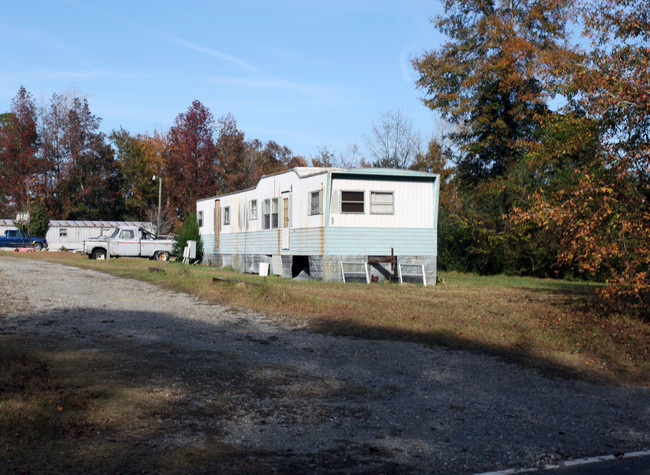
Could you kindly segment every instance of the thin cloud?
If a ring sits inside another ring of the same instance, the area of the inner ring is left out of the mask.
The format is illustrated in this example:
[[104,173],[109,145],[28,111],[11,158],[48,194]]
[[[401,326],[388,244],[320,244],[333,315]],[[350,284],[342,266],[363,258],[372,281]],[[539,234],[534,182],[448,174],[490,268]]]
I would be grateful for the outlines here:
[[251,88],[276,89],[280,89],[294,91],[316,98],[328,101],[334,101],[340,99],[337,95],[326,90],[320,87],[308,86],[298,84],[279,78],[272,77],[267,75],[260,75],[260,79],[253,79],[234,77],[215,77],[213,76],[204,78],[205,81],[217,84],[227,84]]
[[189,49],[198,52],[224,60],[234,64],[246,70],[258,74],[262,74],[259,70],[242,59],[232,56],[210,48],[205,47],[187,40],[171,35],[162,34],[166,39],[171,42]]
[[399,57],[400,65],[401,75],[404,82],[410,85],[413,85],[415,81],[413,77],[413,71],[411,63],[411,54],[408,48],[404,48],[400,53],[400,59]]
[[299,84],[280,78],[272,76],[264,72],[245,61],[236,57],[198,44],[173,35],[164,34],[160,33],[161,36],[173,43],[197,52],[224,60],[236,65],[243,69],[256,75],[260,79],[229,78],[225,77],[221,78],[210,78],[210,81],[240,85],[248,87],[258,87],[290,90],[297,91],[316,98],[330,101],[338,99],[335,95],[324,91],[321,88]]

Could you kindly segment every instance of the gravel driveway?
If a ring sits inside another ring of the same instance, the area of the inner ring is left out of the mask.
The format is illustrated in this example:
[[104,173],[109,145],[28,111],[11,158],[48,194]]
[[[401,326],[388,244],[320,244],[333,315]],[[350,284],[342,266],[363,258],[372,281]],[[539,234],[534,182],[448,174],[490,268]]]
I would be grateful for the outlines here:
[[281,319],[204,303],[185,294],[173,293],[145,283],[35,260],[0,258],[0,333],[70,337],[87,350],[112,352],[117,363],[120,351],[135,354],[150,367],[148,382],[184,408],[183,417],[170,423],[168,429],[150,441],[151,447],[207,447],[216,440],[268,456],[264,462],[278,471],[355,472],[467,473],[518,467],[534,467],[562,460],[650,448],[650,387],[615,387],[555,378],[480,354],[391,341],[371,341],[318,334]]

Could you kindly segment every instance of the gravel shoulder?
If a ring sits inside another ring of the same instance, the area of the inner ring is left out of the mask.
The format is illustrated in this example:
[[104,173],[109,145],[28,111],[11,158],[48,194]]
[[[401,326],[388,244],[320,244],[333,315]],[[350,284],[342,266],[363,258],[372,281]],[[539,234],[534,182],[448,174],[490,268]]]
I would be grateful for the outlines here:
[[482,354],[390,341],[372,341],[312,333],[307,328],[266,315],[207,304],[184,294],[170,292],[146,283],[47,262],[0,257],[0,334],[41,337],[74,343],[77,351],[103,355],[106,368],[131,372],[132,384],[146,386],[176,408],[181,417],[161,421],[161,430],[148,435],[147,450],[166,448],[208,448],[215,444],[227,444],[259,456],[261,465],[272,471],[353,472],[467,473],[519,467],[538,467],[565,459],[650,449],[650,387],[618,387],[550,377]]

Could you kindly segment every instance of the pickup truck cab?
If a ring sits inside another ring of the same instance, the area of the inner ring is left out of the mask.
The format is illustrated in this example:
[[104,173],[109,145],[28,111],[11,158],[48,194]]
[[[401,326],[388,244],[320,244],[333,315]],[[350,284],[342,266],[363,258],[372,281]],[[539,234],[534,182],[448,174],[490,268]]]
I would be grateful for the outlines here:
[[108,257],[143,257],[152,258],[162,262],[168,261],[170,257],[173,246],[173,240],[167,239],[158,239],[151,233],[143,228],[133,227],[120,227],[113,230],[110,236],[101,236],[84,240],[83,247],[83,253],[88,255],[92,259],[104,260]]
[[4,236],[0,236],[0,247],[4,247],[21,248],[30,247],[34,249],[34,251],[40,251],[47,248],[48,245],[46,239],[39,237],[30,236],[28,233],[17,230],[6,230]]

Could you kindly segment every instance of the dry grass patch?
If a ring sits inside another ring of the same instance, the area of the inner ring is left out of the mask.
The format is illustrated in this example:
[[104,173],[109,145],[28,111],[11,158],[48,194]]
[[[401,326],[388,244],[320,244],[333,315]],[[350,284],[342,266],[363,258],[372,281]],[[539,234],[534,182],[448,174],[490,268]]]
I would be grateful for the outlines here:
[[[167,288],[190,293],[211,302],[241,307],[306,322],[316,330],[365,338],[384,338],[487,352],[524,364],[587,378],[617,382],[648,384],[650,332],[650,321],[636,316],[606,312],[599,308],[595,292],[597,284],[502,276],[484,277],[454,273],[441,273],[444,284],[433,287],[382,283],[369,285],[361,284],[325,283],[318,281],[293,281],[272,276],[266,278],[219,269],[170,263],[160,266],[165,272],[148,272],[153,263],[144,259],[116,259],[100,262],[67,253],[30,253],[17,257],[47,260],[110,273],[115,275],[148,281]],[[259,285],[236,285],[230,282],[211,282],[214,276],[254,283]]]
[[[218,419],[230,417],[228,404],[198,408],[188,402],[193,398],[193,392],[175,384],[175,367],[161,377],[153,361],[160,358],[160,354],[150,355],[143,362],[143,355],[137,347],[116,348],[114,341],[105,348],[88,349],[79,347],[76,342],[55,338],[29,339],[0,335],[0,460],[5,471],[21,473],[189,473],[268,473],[271,469],[262,461],[267,454],[255,454],[221,442],[219,433],[209,434],[205,428],[218,424]],[[233,384],[242,384],[244,378],[236,377]]]

